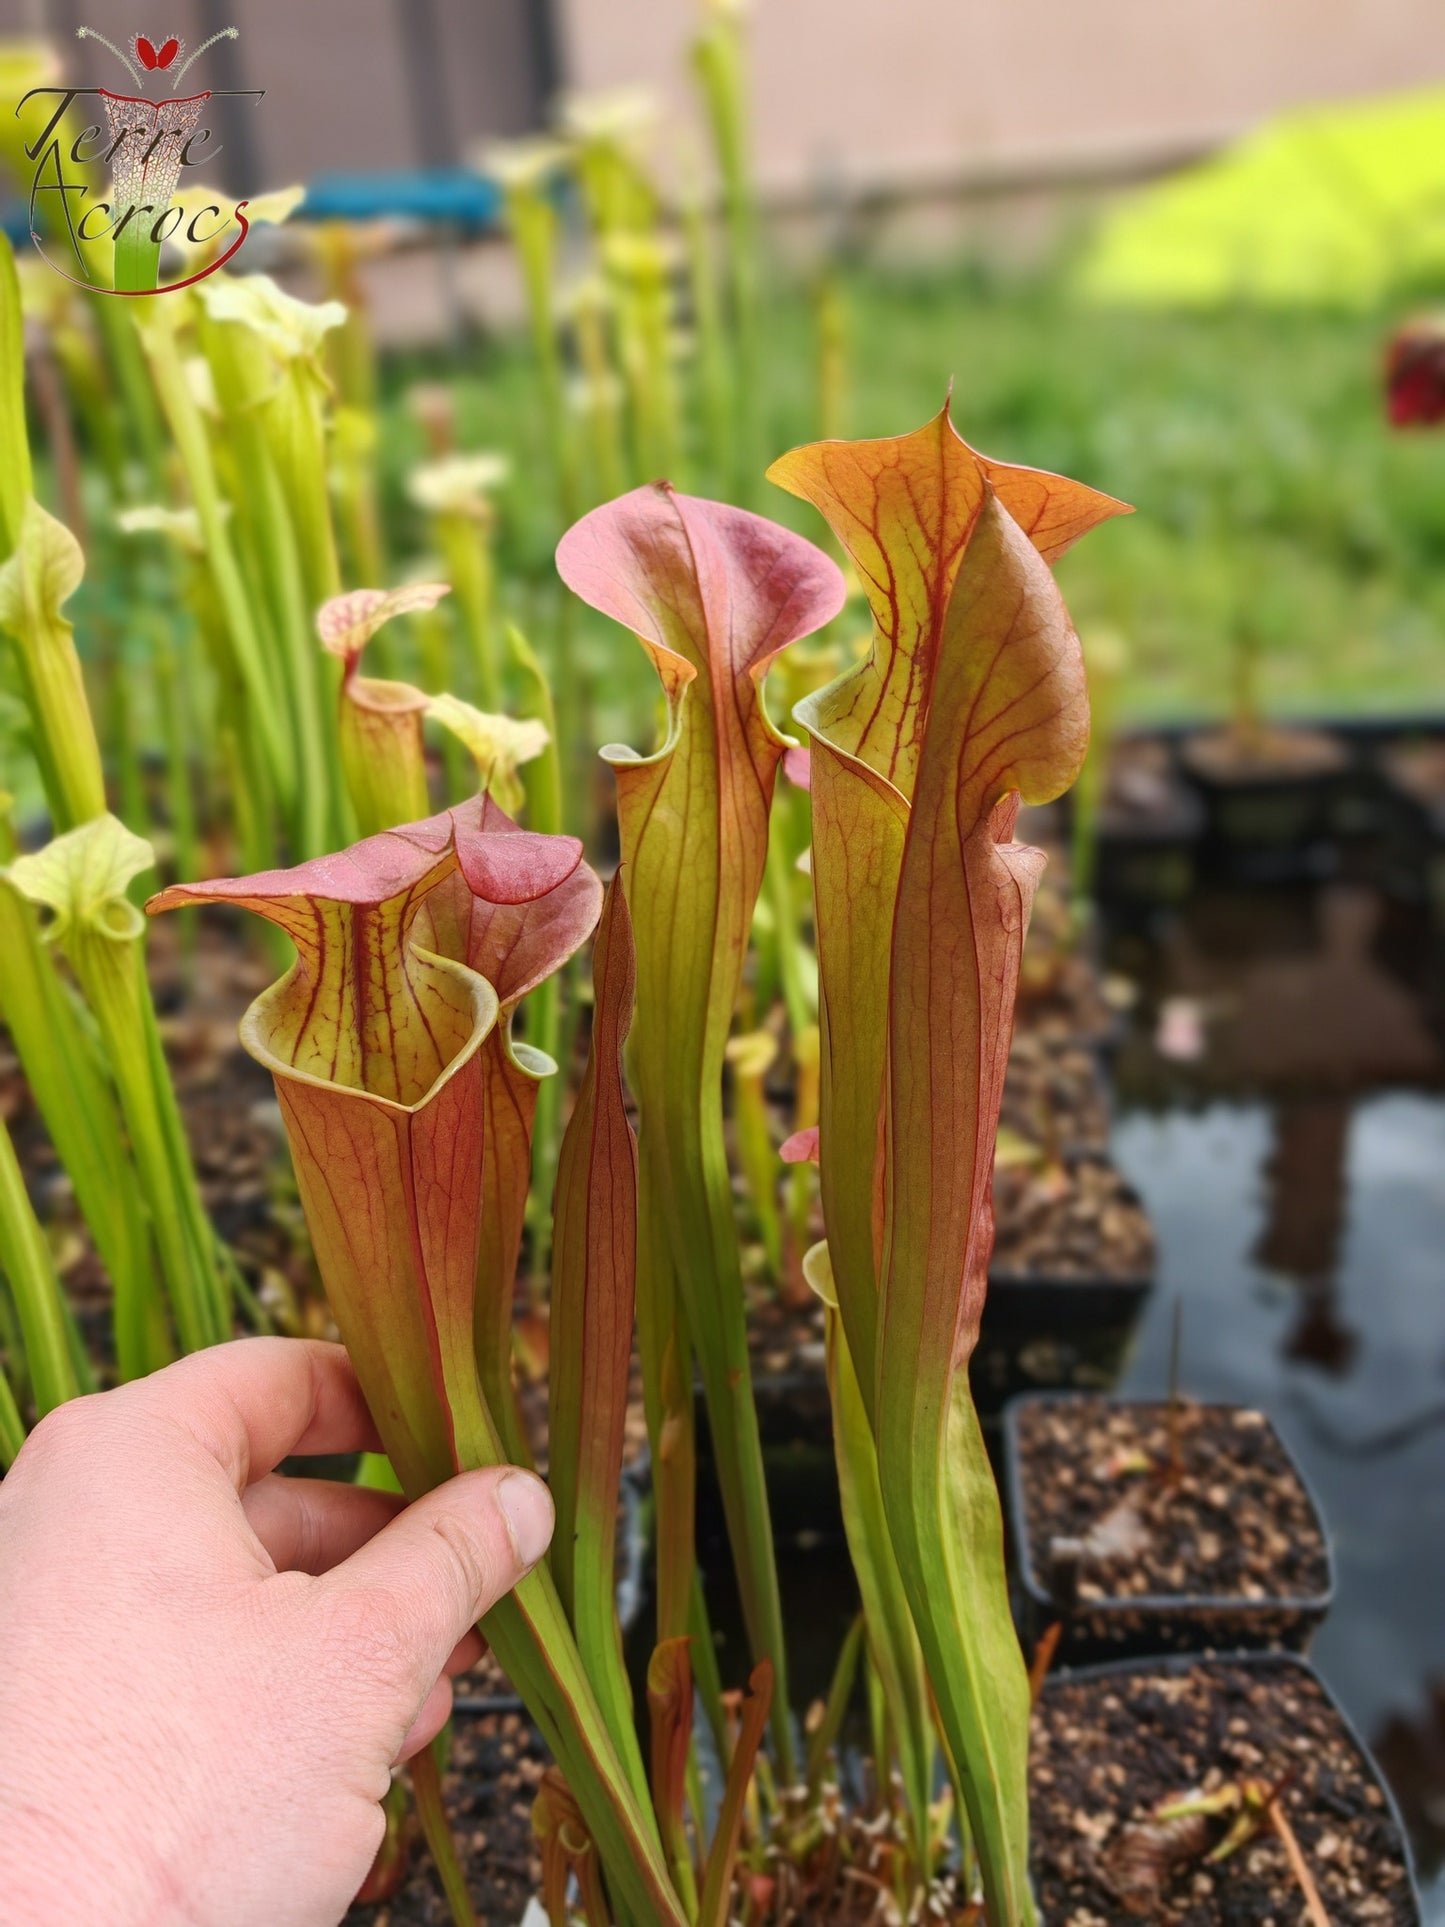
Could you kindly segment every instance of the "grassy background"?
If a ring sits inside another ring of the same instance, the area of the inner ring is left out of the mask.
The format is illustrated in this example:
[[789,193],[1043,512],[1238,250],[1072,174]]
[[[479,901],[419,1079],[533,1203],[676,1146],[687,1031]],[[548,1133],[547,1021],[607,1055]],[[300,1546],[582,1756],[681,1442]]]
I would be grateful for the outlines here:
[[[990,454],[1065,471],[1134,503],[1139,513],[1096,532],[1065,561],[1060,575],[1081,631],[1108,624],[1128,641],[1127,712],[1142,719],[1218,715],[1228,706],[1233,641],[1251,634],[1261,652],[1264,705],[1272,714],[1389,712],[1442,706],[1441,638],[1445,631],[1445,437],[1391,433],[1379,398],[1382,344],[1399,315],[1241,312],[1205,316],[1097,311],[1070,299],[1062,271],[1027,277],[961,266],[909,271],[862,266],[841,271],[848,340],[847,432],[889,434],[915,426],[936,409],[951,377],[957,426]],[[477,343],[458,363],[409,357],[390,366],[384,444],[394,515],[405,521],[400,477],[421,449],[403,399],[410,380],[441,375],[455,382],[462,445],[508,449],[516,467],[504,504],[503,554],[514,604],[544,630],[552,526],[536,400],[525,347],[504,338]],[[809,290],[796,285],[775,289],[766,324],[769,442],[778,449],[818,433],[816,338]],[[821,527],[803,506],[769,488],[766,510],[816,535]],[[709,487],[700,450],[683,486]],[[615,652],[598,665],[618,674]]]

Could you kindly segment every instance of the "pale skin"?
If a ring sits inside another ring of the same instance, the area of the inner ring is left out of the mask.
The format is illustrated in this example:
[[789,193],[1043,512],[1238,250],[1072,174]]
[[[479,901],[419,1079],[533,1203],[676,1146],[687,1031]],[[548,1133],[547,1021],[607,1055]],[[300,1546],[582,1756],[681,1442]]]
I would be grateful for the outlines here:
[[450,1715],[451,1678],[481,1653],[475,1622],[541,1558],[553,1531],[552,1503],[541,1481],[522,1471],[466,1472],[414,1504],[342,1484],[283,1477],[272,1470],[285,1456],[373,1449],[379,1443],[342,1348],[308,1341],[249,1339],[188,1358],[149,1379],[72,1403],[41,1421],[0,1486],[0,1909],[9,1927],[318,1927],[340,1921],[380,1845],[391,1767],[426,1745]]

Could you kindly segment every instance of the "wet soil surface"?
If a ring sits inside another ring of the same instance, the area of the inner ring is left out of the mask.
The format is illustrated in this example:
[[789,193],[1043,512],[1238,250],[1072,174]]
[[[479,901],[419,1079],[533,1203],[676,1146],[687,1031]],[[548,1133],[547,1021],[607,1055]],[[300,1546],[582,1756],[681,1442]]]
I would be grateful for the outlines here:
[[1000,1116],[1001,1129],[1056,1156],[1065,1152],[1104,1151],[1110,1127],[1109,1101],[1096,1050],[1077,1041],[1021,1030],[1014,1035]]
[[1093,1279],[1130,1280],[1148,1276],[1155,1260],[1154,1236],[1148,1216],[1125,1179],[1111,1164],[1093,1158],[1066,1163],[1028,1158],[1010,1162],[1001,1157],[995,1176],[996,1235],[990,1274],[992,1278]]
[[1279,1791],[1279,1802],[1334,1927],[1407,1927],[1416,1919],[1400,1837],[1366,1762],[1324,1694],[1306,1674],[1280,1663],[1254,1669],[1222,1663],[1180,1674],[1147,1667],[1109,1679],[1058,1680],[1045,1691],[1035,1716],[1031,1766],[1035,1864],[1042,1916],[1053,1927],[1110,1927],[1134,1917],[1167,1927],[1292,1927],[1306,1916],[1304,1898],[1277,1833],[1263,1829],[1224,1860],[1209,1865],[1207,1855],[1227,1834],[1233,1814],[1160,1819],[1157,1807],[1253,1779]]
[[1077,1591],[1082,1599],[1156,1596],[1227,1597],[1250,1601],[1318,1596],[1329,1586],[1329,1561],[1313,1505],[1274,1430],[1262,1414],[1248,1409],[1181,1403],[1173,1417],[1168,1403],[1125,1407],[1100,1398],[1024,1405],[1016,1417],[1031,1565],[1045,1584],[1051,1543],[1060,1538],[1083,1544]]

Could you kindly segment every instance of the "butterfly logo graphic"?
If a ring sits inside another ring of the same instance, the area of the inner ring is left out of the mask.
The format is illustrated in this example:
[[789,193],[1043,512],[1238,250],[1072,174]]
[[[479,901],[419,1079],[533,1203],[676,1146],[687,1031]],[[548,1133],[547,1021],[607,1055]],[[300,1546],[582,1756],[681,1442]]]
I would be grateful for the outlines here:
[[219,41],[238,39],[238,31],[234,26],[225,28],[214,34],[187,58],[184,39],[171,33],[157,41],[139,32],[131,38],[128,53],[117,46],[103,34],[92,28],[81,26],[76,29],[78,38],[96,41],[105,46],[126,68],[138,86],[144,86],[144,75],[174,72],[173,84],[177,89],[184,74],[197,59]]
[[132,42],[132,49],[141,66],[147,71],[164,70],[170,67],[184,51],[184,43],[179,37],[172,35],[165,40],[158,49],[150,39],[137,33]]

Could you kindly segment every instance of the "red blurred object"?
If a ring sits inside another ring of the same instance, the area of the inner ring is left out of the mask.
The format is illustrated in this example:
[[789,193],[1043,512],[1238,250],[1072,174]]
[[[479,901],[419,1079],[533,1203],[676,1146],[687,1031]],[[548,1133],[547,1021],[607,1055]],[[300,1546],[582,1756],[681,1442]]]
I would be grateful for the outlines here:
[[1394,427],[1432,427],[1445,423],[1445,315],[1430,315],[1406,324],[1393,336],[1386,353],[1385,378],[1388,417]]

